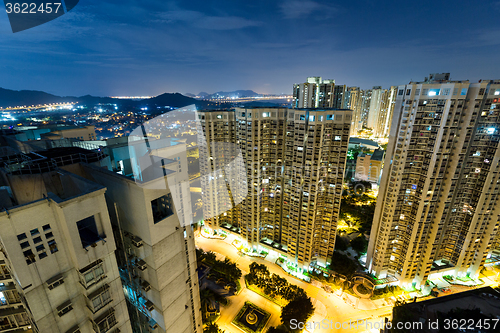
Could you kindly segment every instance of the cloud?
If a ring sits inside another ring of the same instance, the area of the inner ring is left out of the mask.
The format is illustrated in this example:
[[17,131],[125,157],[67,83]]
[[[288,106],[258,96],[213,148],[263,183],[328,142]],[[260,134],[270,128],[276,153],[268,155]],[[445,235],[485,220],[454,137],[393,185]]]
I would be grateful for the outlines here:
[[183,22],[188,23],[197,28],[212,30],[235,30],[249,27],[260,26],[262,23],[258,21],[250,20],[242,17],[230,16],[210,16],[198,11],[180,10],[161,12],[159,15],[161,21],[168,23],[174,23]]
[[336,8],[313,1],[305,0],[306,1],[293,0],[291,1],[285,1],[279,5],[282,13],[286,19],[292,19],[303,18],[310,15],[314,13],[319,13],[319,16],[323,18],[330,17],[336,10]]

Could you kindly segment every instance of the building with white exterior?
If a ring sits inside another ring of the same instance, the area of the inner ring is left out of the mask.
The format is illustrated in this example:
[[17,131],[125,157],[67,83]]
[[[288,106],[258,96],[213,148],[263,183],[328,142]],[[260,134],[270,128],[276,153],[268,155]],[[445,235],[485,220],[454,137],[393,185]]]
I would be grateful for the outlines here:
[[63,148],[45,152],[52,160],[37,154],[20,154],[3,157],[1,200],[3,210],[0,214],[0,237],[2,277],[0,316],[0,332],[18,332],[25,330],[36,332],[80,332],[84,333],[99,332],[132,332],[124,294],[114,251],[116,247],[105,198],[106,189],[100,185],[58,168],[58,164],[78,162],[99,163],[101,155],[74,148]]
[[335,86],[335,80],[324,80],[320,77],[308,77],[307,82],[293,85],[293,102],[292,104],[294,108],[332,108],[335,102],[334,90]]
[[476,277],[484,264],[498,261],[500,198],[500,81],[484,81],[477,83],[449,80],[449,74],[434,74],[422,82],[412,82],[407,85],[398,86],[398,90],[385,162],[368,250],[367,268],[378,277],[395,276],[401,283],[422,286],[428,279],[441,274]]
[[[185,144],[180,143],[170,146],[168,140],[152,141],[151,155],[155,155],[155,161],[162,161],[159,165],[149,164],[147,153],[140,158],[137,167],[131,166],[132,174],[120,174],[115,171],[88,165],[78,165],[79,171],[74,171],[106,187],[112,222],[117,228],[119,265],[127,298],[131,305],[134,330],[139,328],[139,322],[147,321],[149,327],[156,328],[155,332],[179,333],[202,332],[202,327],[196,259],[192,221],[189,182]],[[125,166],[123,170],[130,169],[125,165],[134,163],[130,158],[134,150],[139,157],[144,147],[140,140],[132,145],[129,141],[127,158],[120,160],[120,154],[114,153],[116,166]],[[113,151],[114,146],[107,146],[109,151]]]
[[[67,272],[59,274],[56,268],[49,267],[54,276],[47,277],[48,282],[65,286],[74,292],[67,299],[76,300],[70,304],[75,310],[60,318],[73,318],[70,325],[57,317],[51,321],[52,328],[61,325],[64,329],[51,331],[38,328],[47,323],[38,316],[40,304],[47,304],[34,302],[22,289],[28,282],[15,280],[13,272],[23,269],[3,259],[1,276],[7,281],[13,280],[20,286],[18,295],[11,291],[13,284],[9,284],[5,293],[5,303],[16,310],[6,312],[5,327],[36,328],[35,332],[66,332],[66,326],[71,327],[67,332],[108,332],[183,332],[202,332],[202,327],[191,209],[189,182],[185,143],[174,140],[147,140],[147,146],[143,137],[111,141],[110,145],[91,151],[76,147],[52,149],[4,157],[10,168],[6,172],[10,182],[20,188],[14,195],[34,199],[38,206],[51,205],[52,192],[62,197],[68,214],[96,216],[96,229],[88,218],[84,220],[86,244],[79,243],[92,265],[105,266],[102,282],[107,304],[91,317],[81,306],[80,293],[91,299],[95,296],[94,287],[82,293],[78,280],[66,278]],[[38,247],[39,239],[26,233],[27,239],[16,243],[20,254],[36,263],[40,255],[42,264],[51,257],[50,251],[65,254],[75,250],[66,248],[66,239],[70,233],[72,238],[78,237],[77,233],[54,231],[59,214],[47,217],[47,222],[38,228],[44,249]],[[108,320],[109,330],[100,330],[101,314],[110,314],[112,308],[117,323]],[[4,199],[8,208],[14,200],[11,186],[0,191],[0,199]],[[90,255],[103,247],[108,250],[97,259]],[[99,200],[86,204],[86,196],[94,196],[99,194]],[[18,208],[14,206],[5,213],[7,221]],[[0,239],[11,237],[1,228]],[[74,203],[70,207],[65,201],[69,195]],[[35,183],[32,174],[43,173]],[[79,264],[84,275],[88,265]],[[108,288],[112,294],[112,301],[107,299]],[[26,225],[30,233],[36,228]],[[60,144],[76,143],[58,140]],[[18,210],[27,211],[25,205]],[[91,213],[100,208],[100,213]],[[52,211],[58,207],[52,204]],[[24,296],[28,302],[21,302]],[[79,245],[72,241],[70,245]]]

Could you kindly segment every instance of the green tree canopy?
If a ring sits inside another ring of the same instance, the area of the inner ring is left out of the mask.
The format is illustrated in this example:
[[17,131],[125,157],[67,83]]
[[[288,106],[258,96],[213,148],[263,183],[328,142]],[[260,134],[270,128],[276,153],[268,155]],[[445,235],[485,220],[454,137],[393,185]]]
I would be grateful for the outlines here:
[[216,323],[210,323],[206,325],[203,331],[205,333],[224,333],[224,331],[220,329]]
[[[314,308],[310,298],[306,296],[302,296],[295,299],[291,301],[282,309],[281,318],[282,324],[288,327],[291,327],[291,320],[294,319],[298,322],[306,323],[309,318],[313,315],[315,309]],[[291,330],[293,332],[297,330]]]

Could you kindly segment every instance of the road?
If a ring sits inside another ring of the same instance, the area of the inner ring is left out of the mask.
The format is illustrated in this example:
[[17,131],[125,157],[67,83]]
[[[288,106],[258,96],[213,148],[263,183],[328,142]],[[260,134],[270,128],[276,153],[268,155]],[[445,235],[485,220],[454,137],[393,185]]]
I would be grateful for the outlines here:
[[[391,307],[373,308],[369,310],[362,310],[358,309],[363,301],[349,295],[344,294],[340,296],[338,290],[334,294],[328,293],[321,288],[293,277],[284,272],[279,266],[264,259],[245,256],[239,256],[237,249],[224,240],[208,239],[198,235],[195,239],[197,246],[205,251],[211,251],[215,253],[221,258],[227,257],[238,265],[244,275],[248,273],[250,263],[254,261],[260,264],[265,264],[271,273],[275,273],[287,279],[289,283],[294,284],[304,289],[308,295],[312,299],[316,309],[315,313],[309,321],[313,322],[322,323],[321,327],[307,331],[312,333],[341,332],[370,332],[371,327],[375,328],[384,319],[379,317],[393,312]],[[216,324],[227,333],[232,332],[238,333],[243,332],[230,323],[246,301],[250,301],[269,312],[271,316],[264,332],[271,326],[276,326],[280,324],[281,307],[246,288],[242,276],[240,283],[243,289],[240,294],[229,298],[231,303],[221,309],[221,316]],[[357,326],[355,321],[368,319],[372,323],[360,322]],[[347,297],[347,303],[342,299]]]

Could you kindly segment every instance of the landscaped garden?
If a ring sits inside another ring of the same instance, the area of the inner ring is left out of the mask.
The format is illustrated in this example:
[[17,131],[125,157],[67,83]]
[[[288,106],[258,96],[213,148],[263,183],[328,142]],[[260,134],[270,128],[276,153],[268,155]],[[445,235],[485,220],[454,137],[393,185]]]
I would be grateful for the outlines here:
[[377,289],[374,290],[371,299],[373,300],[385,298],[395,296],[393,297],[397,297],[406,294],[405,290],[404,290],[398,286],[385,286],[385,287]]
[[304,296],[306,295],[305,291],[301,288],[291,284],[285,279],[276,274],[271,274],[266,265],[253,262],[250,266],[250,273],[245,276],[245,280],[247,285],[247,288],[272,301],[280,306],[284,306],[289,302],[299,296]]

